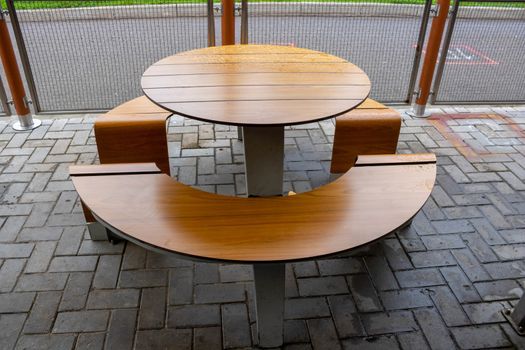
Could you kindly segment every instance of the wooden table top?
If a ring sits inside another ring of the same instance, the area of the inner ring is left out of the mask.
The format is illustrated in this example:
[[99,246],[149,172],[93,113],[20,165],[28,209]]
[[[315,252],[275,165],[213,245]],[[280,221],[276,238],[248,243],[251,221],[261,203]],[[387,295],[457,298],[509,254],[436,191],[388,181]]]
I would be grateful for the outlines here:
[[319,257],[349,250],[374,241],[402,226],[418,212],[429,196],[434,184],[436,173],[435,157],[431,155],[419,156],[382,156],[371,162],[360,163],[336,181],[306,193],[284,197],[244,198],[211,194],[182,184],[163,174],[79,176],[73,176],[73,183],[83,202],[103,224],[112,228],[128,239],[145,246],[199,259],[249,263],[259,262],[294,261]]
[[258,45],[232,45],[193,50],[162,59],[147,69],[143,75],[141,82],[142,88],[146,96],[155,103],[165,109],[190,118],[216,123],[243,126],[277,126],[307,123],[337,116],[351,110],[360,104],[368,97],[370,90],[370,82],[367,76],[361,69],[341,58],[324,53],[305,49],[286,46]]

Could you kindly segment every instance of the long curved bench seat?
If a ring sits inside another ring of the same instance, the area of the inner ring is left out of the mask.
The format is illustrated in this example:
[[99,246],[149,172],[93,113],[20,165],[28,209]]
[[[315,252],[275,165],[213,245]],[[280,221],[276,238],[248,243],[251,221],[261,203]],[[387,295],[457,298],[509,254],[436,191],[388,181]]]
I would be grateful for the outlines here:
[[363,156],[351,170],[335,181],[310,192],[286,197],[247,198],[224,196],[205,192],[182,184],[164,174],[76,176],[74,166],[71,171],[74,185],[81,199],[101,223],[124,238],[149,248],[174,253],[185,257],[216,261],[249,263],[266,262],[288,262],[321,257],[344,252],[376,240],[404,225],[419,211],[430,195],[436,176],[435,155],[418,155],[371,156]]

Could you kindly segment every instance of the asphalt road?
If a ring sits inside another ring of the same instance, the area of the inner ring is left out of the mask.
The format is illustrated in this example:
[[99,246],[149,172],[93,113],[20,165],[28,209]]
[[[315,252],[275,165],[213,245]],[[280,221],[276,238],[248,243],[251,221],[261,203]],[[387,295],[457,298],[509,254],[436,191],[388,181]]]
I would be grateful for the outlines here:
[[[99,20],[23,22],[22,27],[42,110],[108,109],[140,94],[140,76],[149,65],[161,58],[185,50],[206,46],[207,34],[206,18],[188,18]],[[420,22],[418,18],[390,17],[252,17],[249,24],[250,42],[262,43],[289,44],[325,51],[348,59],[366,71],[372,80],[372,97],[383,101],[398,102],[405,101]],[[459,19],[457,25],[438,99],[442,101],[525,101],[525,21]]]

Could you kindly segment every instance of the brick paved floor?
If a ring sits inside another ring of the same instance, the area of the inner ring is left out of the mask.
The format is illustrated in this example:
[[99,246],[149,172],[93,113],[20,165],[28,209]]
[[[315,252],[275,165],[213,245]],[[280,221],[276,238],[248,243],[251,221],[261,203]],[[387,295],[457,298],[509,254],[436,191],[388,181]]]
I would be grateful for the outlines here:
[[[404,120],[398,152],[435,152],[438,156],[438,181],[430,199],[411,226],[348,258],[306,262],[287,266],[285,342],[287,349],[424,349],[525,348],[525,338],[518,337],[501,315],[500,310],[517,302],[525,283],[525,108],[457,108],[440,109],[431,119]],[[4,121],[0,125],[0,349],[189,349],[254,348],[254,313],[252,272],[249,266],[194,263],[148,252],[132,244],[89,241],[76,194],[68,177],[68,165],[98,162],[92,128],[93,116],[44,120],[44,125],[30,133],[15,133]],[[233,128],[174,118],[169,128],[173,173],[182,182],[225,194],[242,194],[244,190],[242,147]],[[302,192],[326,182],[334,128],[332,120],[286,130],[286,189]]]

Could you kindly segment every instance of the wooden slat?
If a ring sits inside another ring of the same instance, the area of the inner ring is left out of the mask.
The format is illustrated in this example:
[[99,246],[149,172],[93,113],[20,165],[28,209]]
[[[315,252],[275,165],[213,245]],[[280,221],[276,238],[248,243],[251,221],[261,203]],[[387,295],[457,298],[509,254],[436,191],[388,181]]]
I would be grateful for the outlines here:
[[167,118],[173,113],[158,106],[152,102],[145,96],[142,96],[126,102],[114,108],[106,113],[106,115],[135,115],[144,116],[149,115],[154,117],[163,116]]
[[353,64],[346,62],[335,62],[331,63],[248,63],[240,64],[231,63],[219,65],[199,64],[158,65],[154,65],[150,67],[144,72],[144,76],[174,75],[211,74],[257,73],[283,73],[287,74],[300,73],[352,73],[361,74],[364,72]]
[[157,164],[150,162],[152,163],[127,163],[111,164],[89,165],[73,165],[69,167],[69,172],[71,176],[101,175],[122,174],[136,174],[157,173],[161,173],[160,169],[155,165]]
[[250,262],[275,261],[289,261],[313,258],[345,251],[376,240],[402,226],[415,215],[429,197],[435,180],[436,165],[428,164],[363,167],[354,168],[337,180],[310,192],[288,197],[246,198],[216,195],[198,190],[176,182],[166,175],[153,175],[74,177],[73,182],[82,200],[102,221],[142,244],[194,257],[223,261]]
[[308,100],[257,101],[258,108],[254,108],[254,101],[237,101],[233,104],[231,101],[213,102],[163,103],[165,107],[177,111],[178,114],[199,120],[207,121],[212,120],[217,123],[232,125],[249,125],[253,126],[260,125],[287,125],[302,124],[306,122],[312,122],[332,117],[345,112],[353,108],[361,102],[361,100],[318,100],[312,99]]
[[217,87],[181,88],[170,88],[144,89],[144,92],[152,99],[161,104],[167,103],[196,102],[241,101],[245,101],[310,100],[314,98],[317,100],[343,100],[347,98],[366,98],[369,91],[369,87],[360,85],[338,86],[329,86],[304,85],[300,86],[239,86]]
[[237,54],[258,53],[312,53],[314,50],[298,48],[293,46],[279,45],[260,45],[252,44],[250,45],[233,45],[229,46],[227,45],[211,47],[183,52],[179,55],[209,55],[226,54],[233,55]]
[[146,76],[142,78],[141,84],[143,89],[156,88],[182,87],[241,86],[272,86],[285,85],[289,86],[300,85],[348,85],[349,81],[354,85],[368,85],[371,83],[365,73],[358,74],[346,73],[311,73],[293,74],[271,73],[237,73],[235,74],[210,74],[196,75]]
[[230,55],[226,54],[222,55],[176,55],[168,57],[156,63],[157,65],[174,64],[213,64],[236,63],[251,63],[255,62],[268,63],[280,62],[297,63],[320,63],[341,62],[345,62],[344,59],[326,54],[313,53],[313,54],[302,53],[294,54],[268,54],[258,53],[256,54],[242,54]]

